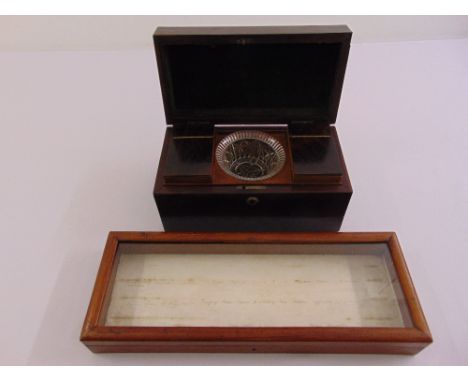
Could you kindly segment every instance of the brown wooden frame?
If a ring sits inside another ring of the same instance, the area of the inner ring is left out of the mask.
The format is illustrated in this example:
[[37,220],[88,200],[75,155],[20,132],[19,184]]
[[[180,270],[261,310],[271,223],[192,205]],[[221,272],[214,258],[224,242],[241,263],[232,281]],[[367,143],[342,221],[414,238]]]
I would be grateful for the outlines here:
[[[87,313],[81,333],[81,340],[92,352],[230,352],[234,353],[249,352],[307,353],[376,353],[415,354],[433,341],[395,233],[390,232],[368,233],[187,233],[165,232],[110,232],[108,238]],[[374,327],[225,327],[127,327],[107,326],[103,324],[104,315],[111,291],[116,269],[115,263],[119,242],[146,243],[274,243],[281,244],[308,243],[327,244],[346,243],[387,243],[391,256],[409,311],[414,326],[402,328]]]

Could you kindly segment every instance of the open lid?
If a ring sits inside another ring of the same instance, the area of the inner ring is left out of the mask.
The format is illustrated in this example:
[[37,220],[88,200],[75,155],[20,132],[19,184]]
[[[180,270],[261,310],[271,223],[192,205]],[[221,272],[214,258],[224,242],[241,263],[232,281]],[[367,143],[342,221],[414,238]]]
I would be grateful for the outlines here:
[[167,124],[185,123],[267,123],[318,122],[334,123],[336,119],[352,33],[347,26],[305,26],[279,27],[161,27],[153,34]]

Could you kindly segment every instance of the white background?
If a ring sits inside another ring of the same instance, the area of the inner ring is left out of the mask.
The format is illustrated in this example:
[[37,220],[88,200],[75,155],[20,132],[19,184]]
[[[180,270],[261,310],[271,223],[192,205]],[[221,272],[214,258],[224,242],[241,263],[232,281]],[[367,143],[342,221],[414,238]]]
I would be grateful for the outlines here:
[[[80,19],[64,22],[61,18],[25,19],[1,17],[0,22],[0,243],[0,299],[2,303],[0,364],[418,364],[468,364],[468,176],[468,47],[467,18],[414,19],[415,33],[402,18],[386,19],[372,18],[245,18],[174,17],[167,19],[156,18]],[[96,355],[89,352],[78,340],[108,230],[162,230],[162,226],[151,194],[165,128],[165,122],[150,35],[157,25],[305,24],[318,22],[348,23],[355,32],[348,65],[337,124],[354,191],[342,231],[364,231],[393,230],[397,232],[435,342],[417,356],[240,354],[227,355],[197,354]]]
[[16,16],[12,17],[0,17],[0,50],[16,51],[21,50],[98,50],[152,48],[152,34],[156,26],[273,25],[342,24],[348,25],[354,32],[353,43],[368,42],[411,41],[434,39],[464,38],[468,36],[468,16],[441,17],[437,16],[269,16],[101,16],[94,17],[66,16],[38,17],[34,16]]

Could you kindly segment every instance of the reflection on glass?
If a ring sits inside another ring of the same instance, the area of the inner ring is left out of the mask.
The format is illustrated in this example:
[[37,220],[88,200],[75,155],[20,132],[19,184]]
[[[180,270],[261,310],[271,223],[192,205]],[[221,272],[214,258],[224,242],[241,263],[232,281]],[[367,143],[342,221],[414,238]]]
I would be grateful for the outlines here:
[[329,245],[307,244],[232,244],[206,244],[123,244],[119,245],[117,268],[105,321],[107,326],[193,326],[276,327],[280,326],[297,327],[401,327],[412,326],[407,307],[386,244],[333,244]]

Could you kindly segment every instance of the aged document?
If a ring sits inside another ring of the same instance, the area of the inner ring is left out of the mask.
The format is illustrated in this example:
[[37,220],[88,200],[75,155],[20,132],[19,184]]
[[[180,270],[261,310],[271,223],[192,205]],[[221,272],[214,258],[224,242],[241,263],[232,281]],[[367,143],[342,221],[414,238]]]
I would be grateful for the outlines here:
[[113,326],[320,326],[404,327],[398,299],[393,286],[396,280],[392,280],[383,256],[372,254],[354,254],[350,255],[332,254],[179,254],[121,254],[106,319],[106,325]]

